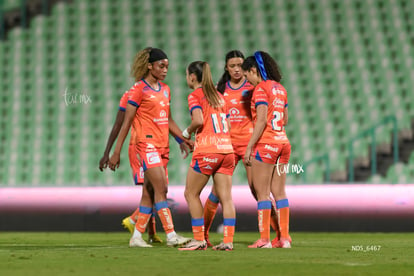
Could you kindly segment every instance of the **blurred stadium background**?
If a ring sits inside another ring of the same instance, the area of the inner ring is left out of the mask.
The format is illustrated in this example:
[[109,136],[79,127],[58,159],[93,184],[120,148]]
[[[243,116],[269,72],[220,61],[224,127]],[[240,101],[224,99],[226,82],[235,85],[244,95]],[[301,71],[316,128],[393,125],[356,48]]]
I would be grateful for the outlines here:
[[[413,183],[414,175],[414,16],[414,0],[210,0],[206,1],[194,0],[119,0],[66,0],[2,0],[0,8],[0,187],[57,187],[127,186],[132,184],[126,146],[124,147],[119,172],[99,172],[98,165],[114,120],[121,95],[134,84],[129,72],[131,61],[138,50],[150,46],[163,48],[169,56],[170,67],[166,82],[171,88],[173,117],[182,128],[190,122],[186,100],[189,91],[185,81],[185,67],[193,60],[207,60],[212,67],[214,80],[218,80],[223,71],[225,52],[238,48],[247,56],[260,49],[269,52],[279,63],[284,74],[283,84],[288,91],[290,119],[287,133],[292,145],[291,163],[304,165],[305,173],[288,175],[288,185],[333,183],[396,184]],[[176,142],[172,138],[169,168],[170,185],[183,185],[189,160],[182,160]],[[234,177],[234,185],[246,185],[244,169],[239,165]]]

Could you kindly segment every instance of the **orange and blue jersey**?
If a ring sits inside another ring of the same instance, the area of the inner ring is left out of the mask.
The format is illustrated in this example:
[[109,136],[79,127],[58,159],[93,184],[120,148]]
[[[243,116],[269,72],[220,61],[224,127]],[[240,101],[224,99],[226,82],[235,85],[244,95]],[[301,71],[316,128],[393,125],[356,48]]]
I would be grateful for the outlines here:
[[268,107],[267,116],[267,125],[262,135],[257,143],[265,143],[269,144],[280,143],[289,143],[284,127],[284,109],[288,106],[287,93],[284,87],[278,82],[271,80],[267,80],[261,82],[255,87],[251,102],[251,107],[253,122],[256,122],[256,107],[263,104]]
[[203,117],[203,125],[196,131],[195,139],[194,156],[198,153],[223,153],[221,154],[233,153],[233,149],[232,147],[228,123],[227,125],[228,111],[223,96],[218,91],[217,93],[220,98],[221,106],[216,109],[210,106],[203,92],[202,88],[198,88],[191,93],[188,97],[188,104],[190,112],[191,113],[198,108],[202,109]]
[[229,111],[231,127],[230,133],[233,145],[247,145],[251,136],[253,129],[253,125],[250,106],[250,103],[254,86],[245,80],[243,84],[240,87],[236,88],[231,87],[230,82],[231,81],[227,81],[225,90],[223,94],[225,100]]
[[170,109],[170,88],[165,84],[159,81],[159,89],[157,90],[153,89],[144,79],[138,82],[129,90],[128,103],[137,107],[137,111],[134,119],[132,125],[135,132],[135,144],[142,143],[150,144],[156,147],[165,148],[169,146],[169,130],[168,121]]

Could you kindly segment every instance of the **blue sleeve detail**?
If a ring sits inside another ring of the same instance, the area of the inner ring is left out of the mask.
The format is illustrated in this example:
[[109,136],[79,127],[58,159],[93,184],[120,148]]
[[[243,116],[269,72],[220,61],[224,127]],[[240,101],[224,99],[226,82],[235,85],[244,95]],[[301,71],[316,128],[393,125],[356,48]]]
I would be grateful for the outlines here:
[[288,103],[286,103],[285,106],[285,108],[288,107]]
[[128,103],[136,107],[139,107],[139,104],[131,100],[128,100]]
[[255,108],[256,107],[260,105],[264,105],[268,106],[268,103],[266,102],[261,101],[263,102],[258,102],[255,104]]
[[201,110],[202,108],[202,107],[197,105],[197,106],[192,107],[190,111],[190,113],[192,113],[194,109],[200,108]]
[[125,113],[126,109],[122,107],[119,107],[120,112],[121,111],[124,111]]

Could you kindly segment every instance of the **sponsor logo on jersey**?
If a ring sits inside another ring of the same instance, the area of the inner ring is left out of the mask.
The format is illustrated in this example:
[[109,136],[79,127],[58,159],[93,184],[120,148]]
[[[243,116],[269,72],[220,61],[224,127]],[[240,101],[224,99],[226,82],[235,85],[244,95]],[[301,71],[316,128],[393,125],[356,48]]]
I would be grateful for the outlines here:
[[213,163],[217,163],[218,162],[218,158],[213,158],[203,157],[203,161]]
[[271,159],[272,157],[268,152],[264,157]]
[[265,149],[275,152],[278,152],[279,149],[277,147],[273,147],[269,145],[266,144],[265,147]]
[[208,165],[203,168],[207,169],[212,170],[212,167],[209,165]]
[[277,107],[281,107],[283,108],[285,107],[285,103],[284,101],[277,98],[275,100],[274,98],[273,105],[273,106]]
[[285,95],[285,92],[284,91],[279,89],[275,87],[273,87],[272,90],[273,95],[278,95],[276,94]]
[[151,153],[147,153],[146,155],[147,161],[148,159],[148,164],[154,164],[161,163],[161,160],[159,154],[156,152],[149,152]]
[[236,99],[231,99],[230,101],[233,105],[237,105],[238,103]]

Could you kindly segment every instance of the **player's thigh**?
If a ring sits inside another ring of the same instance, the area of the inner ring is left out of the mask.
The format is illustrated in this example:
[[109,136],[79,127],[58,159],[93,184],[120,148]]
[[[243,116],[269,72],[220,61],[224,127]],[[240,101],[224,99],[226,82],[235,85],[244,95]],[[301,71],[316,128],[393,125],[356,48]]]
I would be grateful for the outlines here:
[[271,181],[272,175],[272,171],[274,167],[274,165],[267,163],[259,161],[260,160],[253,159],[252,164],[252,179],[255,191],[259,201],[266,200],[268,199],[270,192]]

